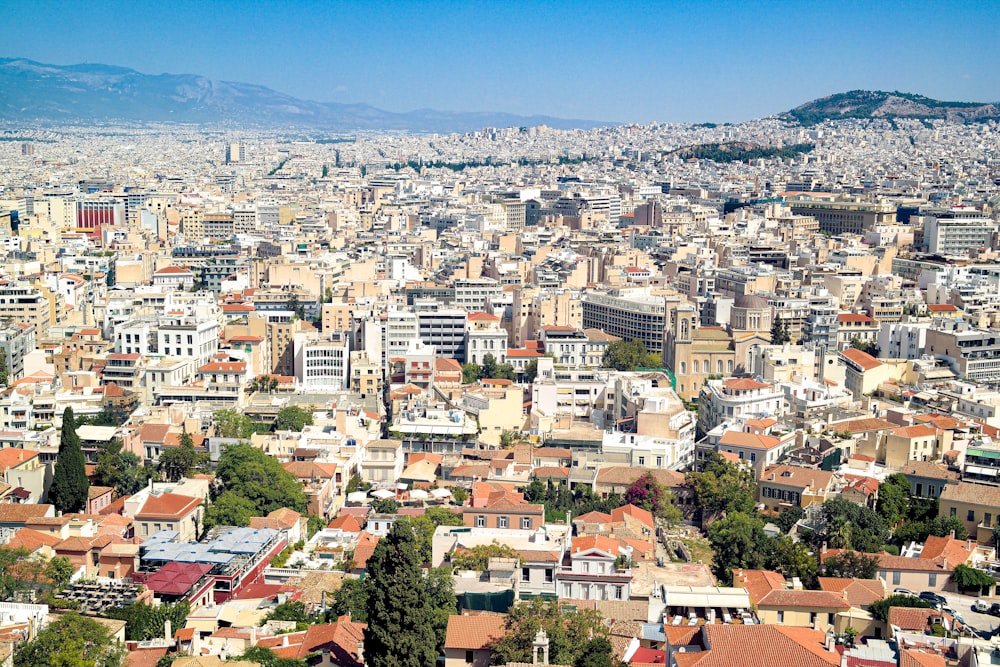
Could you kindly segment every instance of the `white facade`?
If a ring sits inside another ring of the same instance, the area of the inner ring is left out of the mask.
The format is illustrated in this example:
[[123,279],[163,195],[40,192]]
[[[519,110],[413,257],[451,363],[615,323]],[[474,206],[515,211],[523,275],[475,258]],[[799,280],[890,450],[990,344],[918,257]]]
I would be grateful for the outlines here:
[[901,323],[883,323],[877,337],[877,342],[880,357],[890,359],[915,359],[920,358],[924,351],[929,323]]
[[349,359],[350,351],[348,338],[344,337],[338,340],[311,340],[308,333],[296,333],[293,338],[294,370],[297,384],[306,390],[340,391],[349,388]]

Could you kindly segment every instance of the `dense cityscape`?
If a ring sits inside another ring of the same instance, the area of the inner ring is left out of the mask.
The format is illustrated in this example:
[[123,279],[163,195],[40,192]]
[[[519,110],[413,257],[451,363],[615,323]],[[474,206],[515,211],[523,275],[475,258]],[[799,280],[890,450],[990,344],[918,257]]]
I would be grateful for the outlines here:
[[743,122],[622,124],[586,129],[499,127],[449,134],[145,122],[0,125],[0,664],[9,665],[349,667],[847,665],[898,667],[999,664],[1000,419],[1000,121],[888,115],[832,119],[782,115]]

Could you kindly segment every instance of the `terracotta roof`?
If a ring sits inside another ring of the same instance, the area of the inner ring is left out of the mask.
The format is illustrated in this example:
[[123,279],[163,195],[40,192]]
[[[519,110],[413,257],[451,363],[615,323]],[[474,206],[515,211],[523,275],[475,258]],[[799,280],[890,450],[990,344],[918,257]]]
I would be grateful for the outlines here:
[[202,373],[209,372],[242,373],[246,371],[246,362],[211,362],[198,368],[198,371]]
[[928,461],[908,461],[901,470],[902,475],[913,475],[911,476],[948,481],[958,481],[960,477],[959,473],[948,469],[938,464]]
[[894,428],[890,435],[908,438],[914,438],[931,436],[936,435],[938,429],[921,424],[907,427]]
[[52,504],[10,504],[4,503],[0,505],[0,523],[23,523],[29,520],[46,516],[55,510]]
[[860,367],[865,371],[871,370],[880,366],[884,365],[874,357],[862,351],[855,348],[849,348],[840,352],[841,355]]
[[156,271],[153,275],[192,275],[190,270],[175,266],[167,266]]
[[333,529],[339,529],[344,532],[359,533],[362,531],[363,525],[357,518],[349,515],[342,515],[330,521],[327,527]]
[[936,610],[928,608],[896,607],[890,607],[888,617],[890,624],[905,630],[916,630],[923,631],[928,625],[930,616],[940,616],[940,612]]
[[445,649],[480,650],[487,648],[494,642],[506,635],[506,615],[493,616],[487,615],[466,616],[452,615],[448,619],[445,645]]
[[140,440],[145,443],[163,443],[166,439],[167,435],[171,429],[171,425],[167,424],[161,424],[145,423],[140,427],[139,434]]
[[947,562],[951,565],[965,564],[974,551],[974,542],[956,539],[949,536],[941,537],[931,535],[926,538],[923,548],[919,557],[941,563]]
[[780,444],[782,439],[776,437],[733,430],[729,430],[724,432],[719,441],[720,445],[726,445],[764,449],[770,449]]
[[651,529],[655,526],[652,513],[646,510],[630,504],[612,510],[611,514],[612,522],[624,522],[626,516],[631,516]]
[[200,498],[167,492],[157,495],[150,495],[136,514],[136,519],[156,518],[179,519],[185,516],[198,507],[202,502]]
[[570,473],[570,469],[566,467],[542,466],[533,469],[532,473],[535,478],[544,479],[548,478],[557,479],[568,479]]
[[727,388],[740,391],[747,390],[763,389],[772,386],[768,384],[759,382],[750,378],[732,378],[724,380],[724,384]]
[[859,433],[877,430],[893,429],[899,425],[877,418],[864,418],[829,424],[829,429],[837,431],[846,431],[850,433]]
[[20,528],[5,546],[10,549],[23,548],[32,553],[43,546],[53,547],[61,541],[61,538],[46,532],[36,530],[29,528]]
[[[840,665],[840,654],[825,650],[825,633],[813,629],[768,625],[724,625],[703,625],[704,640],[711,649],[698,653],[675,654],[679,667],[772,667],[776,665],[794,665],[798,667],[836,667]],[[682,665],[681,656],[686,657]]]
[[873,324],[875,319],[863,314],[847,313],[838,314],[838,322],[843,323],[868,323]]
[[5,471],[11,468],[23,465],[36,458],[40,454],[36,451],[11,447],[9,448],[0,449],[0,471]]
[[302,640],[297,653],[297,657],[300,661],[307,656],[327,649],[336,663],[345,667],[354,667],[362,663],[358,659],[358,645],[364,642],[364,631],[367,625],[351,621],[350,616],[342,616],[334,623],[309,625]]
[[485,312],[473,312],[468,315],[468,320],[473,321],[500,321],[500,318]]
[[928,304],[927,309],[932,312],[956,312],[959,310],[955,305],[951,304]]
[[823,490],[828,488],[833,478],[833,472],[784,464],[768,466],[763,472],[758,483],[771,483],[803,488],[809,487],[815,490]]
[[643,469],[626,466],[613,466],[602,468],[597,472],[596,483],[603,484],[622,485],[631,484],[638,478],[647,473],[651,474],[660,483],[668,487],[673,488],[683,485],[685,481],[684,475],[678,472],[664,469]]
[[575,537],[572,541],[572,553],[576,554],[583,551],[598,550],[608,553],[616,557],[619,551],[619,542],[611,538],[599,535],[590,535],[582,537]]
[[985,505],[1000,506],[1000,487],[963,482],[955,484],[945,484],[939,497],[943,501],[954,501],[981,506]]
[[899,659],[899,667],[945,667],[947,662],[944,656],[937,653],[927,652],[917,649],[908,649],[904,648],[901,653]]
[[596,511],[592,511],[573,518],[573,523],[581,522],[585,524],[596,524],[611,523],[612,520],[611,515]]

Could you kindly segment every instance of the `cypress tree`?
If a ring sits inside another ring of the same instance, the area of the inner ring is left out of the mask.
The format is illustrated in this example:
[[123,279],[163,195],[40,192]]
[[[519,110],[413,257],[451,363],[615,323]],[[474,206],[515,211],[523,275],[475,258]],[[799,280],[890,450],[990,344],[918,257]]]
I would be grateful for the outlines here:
[[408,519],[402,518],[394,523],[388,535],[380,540],[367,564],[368,580],[367,612],[368,626],[364,634],[365,657],[369,667],[425,667],[435,664],[437,656],[434,611],[427,599],[419,549],[414,531]]
[[52,481],[49,492],[49,501],[61,512],[76,512],[85,509],[88,497],[89,481],[86,475],[84,455],[82,451],[72,408],[68,407],[64,410],[60,439],[60,444]]

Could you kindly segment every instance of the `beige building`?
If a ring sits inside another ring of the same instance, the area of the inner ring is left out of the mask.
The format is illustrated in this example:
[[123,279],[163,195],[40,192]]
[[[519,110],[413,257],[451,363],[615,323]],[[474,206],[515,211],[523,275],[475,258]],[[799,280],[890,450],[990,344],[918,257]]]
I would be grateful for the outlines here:
[[992,532],[1000,515],[1000,487],[966,482],[960,482],[956,484],[947,484],[941,492],[939,499],[938,517],[956,517],[965,523],[971,537],[983,544],[989,544],[992,540]]
[[479,441],[495,446],[500,444],[501,436],[504,431],[522,431],[525,425],[524,402],[524,393],[522,387],[509,380],[497,379],[482,379],[478,386],[464,392],[461,403],[462,409],[477,420],[480,430]]

